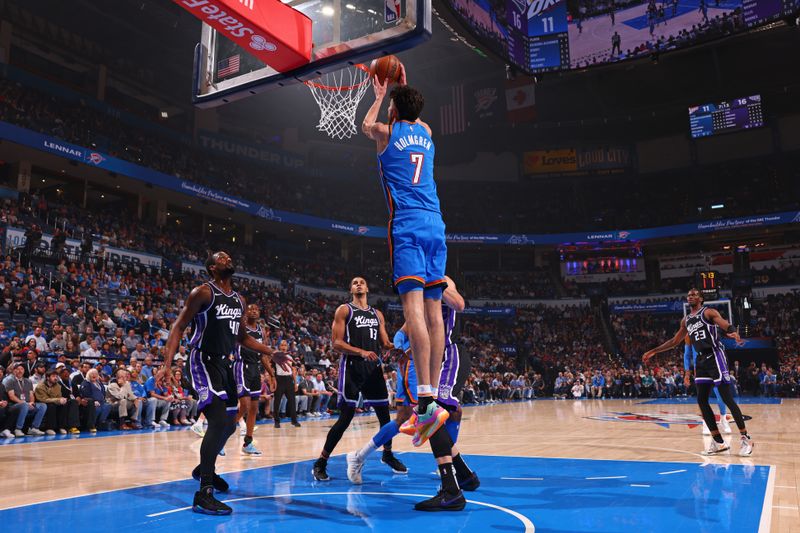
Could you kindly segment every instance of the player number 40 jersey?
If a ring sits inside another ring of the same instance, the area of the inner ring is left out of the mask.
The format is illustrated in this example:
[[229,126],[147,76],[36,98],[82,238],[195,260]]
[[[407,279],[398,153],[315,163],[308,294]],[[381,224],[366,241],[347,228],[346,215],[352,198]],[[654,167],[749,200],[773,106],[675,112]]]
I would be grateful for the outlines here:
[[432,140],[426,129],[421,124],[404,121],[399,121],[390,125],[389,141],[384,151],[378,155],[382,184],[390,213],[411,209],[421,209],[437,212],[441,212],[434,177],[434,162],[435,148]]

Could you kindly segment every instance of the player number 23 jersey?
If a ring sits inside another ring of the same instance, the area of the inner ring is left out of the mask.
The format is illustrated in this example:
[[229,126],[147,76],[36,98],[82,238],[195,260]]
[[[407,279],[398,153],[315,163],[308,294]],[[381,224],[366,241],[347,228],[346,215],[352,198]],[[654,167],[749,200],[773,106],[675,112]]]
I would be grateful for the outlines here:
[[382,183],[390,213],[411,209],[422,209],[437,212],[441,211],[434,178],[434,162],[435,148],[432,140],[426,129],[421,124],[404,121],[398,121],[391,125],[389,141],[384,151],[378,155]]

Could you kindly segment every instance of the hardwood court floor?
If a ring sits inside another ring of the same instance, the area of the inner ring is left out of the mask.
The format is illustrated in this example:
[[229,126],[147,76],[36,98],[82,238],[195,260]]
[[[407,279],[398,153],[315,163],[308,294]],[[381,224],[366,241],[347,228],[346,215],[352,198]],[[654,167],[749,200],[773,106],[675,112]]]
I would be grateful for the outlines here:
[[[752,465],[774,465],[774,492],[771,503],[771,532],[800,532],[800,503],[797,435],[800,428],[796,400],[785,400],[780,404],[743,404],[742,411],[749,417],[748,428],[755,441],[755,453],[747,459],[733,455],[707,458],[699,454],[704,445],[699,427],[690,428],[689,424],[697,421],[698,408],[693,404],[648,404],[641,401],[605,400],[562,401],[541,400],[466,409],[458,444],[466,456],[477,455]],[[26,439],[0,447],[0,461],[13,476],[13,490],[4,491],[0,510],[36,503],[185,479],[197,462],[200,439],[188,431],[144,431],[109,437],[46,439]],[[270,425],[260,425],[255,435],[256,443],[265,454],[258,458],[242,456],[238,450],[240,440],[232,438],[227,447],[227,456],[218,458],[218,472],[229,472],[313,459],[318,455],[332,420],[304,421],[301,429],[284,423],[277,431]],[[378,429],[376,418],[357,417],[337,448],[336,454],[356,450]],[[415,451],[408,438],[401,435],[395,439],[395,451]],[[733,439],[731,451],[738,452],[738,441]],[[341,478],[344,473],[336,471],[331,474]],[[482,477],[490,477],[492,472],[481,472]]]

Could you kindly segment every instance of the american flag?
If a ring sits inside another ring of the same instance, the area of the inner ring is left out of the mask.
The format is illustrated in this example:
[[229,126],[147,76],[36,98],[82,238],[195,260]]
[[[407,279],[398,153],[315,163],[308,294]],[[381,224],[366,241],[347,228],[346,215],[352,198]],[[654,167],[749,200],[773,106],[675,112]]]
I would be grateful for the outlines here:
[[467,128],[467,121],[464,96],[464,85],[459,85],[451,88],[451,96],[450,103],[444,104],[440,108],[441,131],[443,135],[455,134],[464,132]]
[[218,62],[217,75],[220,78],[226,77],[235,74],[239,72],[240,66],[240,57],[237,53],[237,55],[227,58]]

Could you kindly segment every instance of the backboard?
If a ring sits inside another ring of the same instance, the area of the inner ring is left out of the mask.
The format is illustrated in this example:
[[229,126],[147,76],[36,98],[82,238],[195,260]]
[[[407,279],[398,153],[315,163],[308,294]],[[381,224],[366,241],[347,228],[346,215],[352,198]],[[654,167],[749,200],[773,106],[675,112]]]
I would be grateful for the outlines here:
[[200,107],[216,107],[273,88],[314,79],[324,73],[411,48],[427,40],[431,34],[431,0],[289,0],[284,2],[312,19],[313,45],[311,60],[308,64],[288,72],[281,73],[269,67],[207,25],[203,24],[201,40],[195,49],[194,104]]

